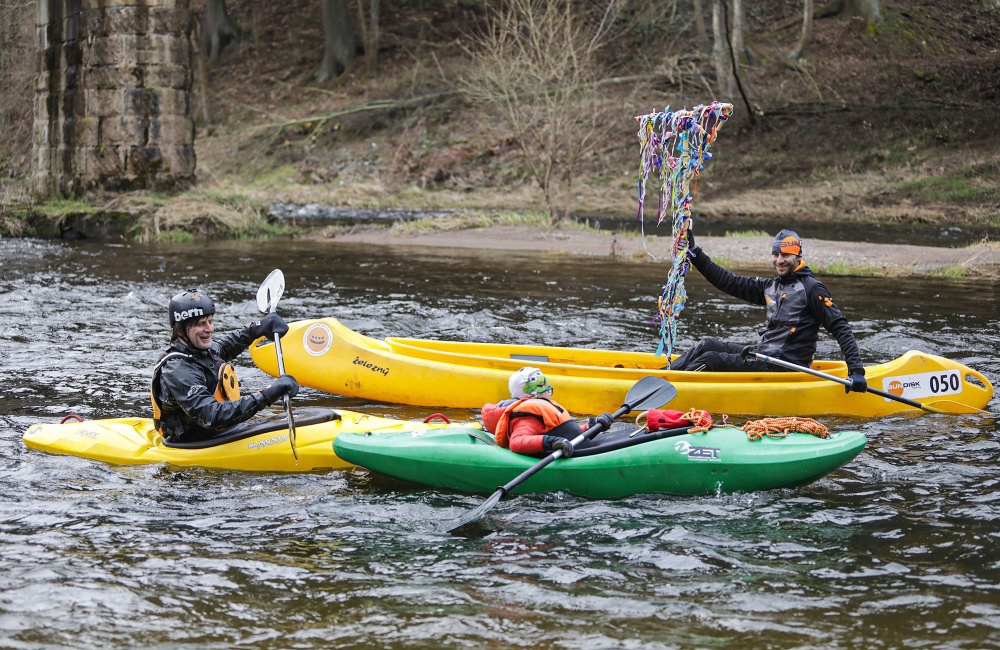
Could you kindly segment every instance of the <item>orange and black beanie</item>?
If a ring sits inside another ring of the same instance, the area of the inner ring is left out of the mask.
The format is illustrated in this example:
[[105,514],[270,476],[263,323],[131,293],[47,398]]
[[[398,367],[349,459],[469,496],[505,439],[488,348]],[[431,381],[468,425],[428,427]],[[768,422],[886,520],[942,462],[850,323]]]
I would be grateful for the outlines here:
[[802,240],[795,231],[783,229],[775,237],[772,242],[772,253],[788,254],[790,253],[798,256],[802,256]]

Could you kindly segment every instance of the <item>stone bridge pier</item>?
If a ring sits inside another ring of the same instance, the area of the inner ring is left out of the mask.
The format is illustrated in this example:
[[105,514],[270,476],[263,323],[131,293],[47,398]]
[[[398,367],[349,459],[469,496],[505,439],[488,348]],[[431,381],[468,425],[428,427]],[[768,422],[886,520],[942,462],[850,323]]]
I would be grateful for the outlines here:
[[144,189],[169,191],[192,185],[195,175],[194,127],[191,112],[190,0],[38,0],[38,23],[36,28],[37,80],[35,87],[32,184],[38,197],[73,196],[95,189],[120,190]]

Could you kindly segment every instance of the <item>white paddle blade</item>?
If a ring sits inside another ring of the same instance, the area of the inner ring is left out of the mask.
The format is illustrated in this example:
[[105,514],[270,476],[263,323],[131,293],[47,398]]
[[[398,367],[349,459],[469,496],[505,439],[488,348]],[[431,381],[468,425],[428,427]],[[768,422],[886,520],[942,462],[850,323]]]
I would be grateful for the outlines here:
[[260,286],[256,295],[257,305],[260,312],[265,313],[275,311],[279,300],[284,291],[285,283],[283,273],[280,269],[274,269],[267,277]]

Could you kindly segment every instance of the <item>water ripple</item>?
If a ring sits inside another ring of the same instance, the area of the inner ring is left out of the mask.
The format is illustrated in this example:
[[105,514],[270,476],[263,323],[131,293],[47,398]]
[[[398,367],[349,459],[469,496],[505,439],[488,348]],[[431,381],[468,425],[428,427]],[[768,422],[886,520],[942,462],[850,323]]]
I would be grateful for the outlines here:
[[[996,523],[1000,514],[1000,429],[996,415],[888,417],[874,422],[832,417],[827,424],[864,430],[870,445],[856,460],[819,482],[794,490],[702,497],[639,496],[596,502],[561,493],[507,497],[467,536],[448,535],[440,527],[481,504],[485,496],[428,490],[380,479],[362,471],[283,476],[151,466],[117,466],[29,451],[19,438],[32,423],[75,412],[90,418],[147,413],[149,370],[166,341],[164,303],[177,287],[201,285],[217,300],[221,328],[236,327],[257,316],[252,294],[269,269],[283,267],[287,279],[281,312],[289,319],[332,315],[368,335],[575,345],[651,351],[655,346],[651,315],[666,275],[662,266],[490,255],[399,255],[307,241],[266,248],[252,241],[199,244],[195,266],[189,247],[0,240],[9,330],[0,347],[0,636],[3,647],[396,648],[805,648],[1000,647],[1000,556]],[[827,283],[853,321],[866,362],[882,361],[914,347],[961,360],[995,381],[1000,342],[996,284],[936,280],[830,278]],[[751,340],[760,324],[760,310],[722,297],[693,274],[679,332],[684,342],[710,334]],[[412,409],[303,391],[301,402],[412,418]],[[240,381],[251,388],[268,380],[243,358]],[[838,356],[837,344],[824,336],[820,355]]]

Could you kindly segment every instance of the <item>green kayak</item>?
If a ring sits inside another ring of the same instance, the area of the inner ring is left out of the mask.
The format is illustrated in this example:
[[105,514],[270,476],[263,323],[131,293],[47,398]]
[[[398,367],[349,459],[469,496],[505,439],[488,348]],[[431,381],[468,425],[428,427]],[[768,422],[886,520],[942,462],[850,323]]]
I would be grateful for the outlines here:
[[[621,498],[636,494],[698,495],[766,490],[801,486],[822,478],[855,458],[865,448],[866,436],[858,431],[832,432],[826,440],[804,433],[792,433],[782,438],[767,437],[752,441],[740,429],[719,427],[704,433],[689,433],[687,429],[635,433],[635,428],[611,430],[595,438],[596,447],[577,451],[570,459],[558,459],[514,489],[514,493],[565,491],[588,498]],[[333,445],[339,458],[383,475],[423,485],[476,493],[491,493],[537,463],[540,459],[517,454],[496,445],[489,434],[479,429],[450,428],[446,430],[372,435],[341,433]]]

